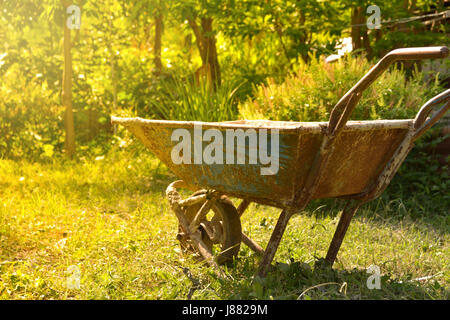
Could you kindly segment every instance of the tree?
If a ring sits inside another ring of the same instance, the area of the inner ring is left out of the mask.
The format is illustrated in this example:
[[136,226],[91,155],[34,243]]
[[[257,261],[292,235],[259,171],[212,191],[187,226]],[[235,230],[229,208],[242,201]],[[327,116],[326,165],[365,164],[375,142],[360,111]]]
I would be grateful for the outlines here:
[[221,81],[221,76],[217,53],[216,42],[215,36],[213,30],[213,18],[209,17],[200,17],[200,26],[197,22],[197,17],[188,17],[188,21],[195,35],[197,45],[203,64],[201,68],[196,71],[196,77],[198,81],[200,76],[206,76],[208,83],[214,88],[220,85]]
[[159,7],[156,11],[155,15],[154,16],[155,27],[154,36],[154,54],[155,74],[159,76],[162,72],[161,49],[162,44],[163,24],[162,4],[160,0],[159,3]]
[[[71,31],[67,25],[67,21],[65,18],[63,27],[64,31],[64,66],[62,86],[62,103],[65,108],[65,145],[66,153],[69,158],[73,157],[75,153],[75,135],[74,120],[72,104],[72,77],[73,73],[72,66],[72,60],[71,49],[72,45],[71,36]],[[63,6],[65,10],[65,13],[67,13],[67,9],[72,3],[68,0],[61,0]]]
[[335,1],[329,1],[325,2],[313,0],[266,0],[262,1],[242,0],[228,0],[223,3],[221,12],[223,30],[227,36],[236,38],[240,42],[244,40],[251,40],[264,41],[266,47],[275,46],[276,62],[280,66],[284,64],[290,68],[299,57],[306,61],[309,59],[308,55],[313,50],[318,53],[329,52],[331,48],[323,45],[322,39],[326,38],[330,39],[330,43],[337,39],[341,30],[335,26],[335,17],[339,16]]
[[131,18],[134,22],[138,21],[147,26],[145,29],[149,38],[151,38],[149,31],[154,24],[153,38],[153,42],[152,46],[154,67],[153,71],[154,75],[159,76],[163,73],[163,67],[161,55],[162,42],[162,38],[164,31],[164,19],[170,5],[170,1],[164,0],[157,0],[141,1],[138,0],[134,1],[123,1],[124,5],[128,5],[131,10]]
[[201,76],[206,78],[212,89],[213,89],[221,85],[221,72],[218,57],[216,43],[216,32],[213,26],[215,19],[220,16],[221,2],[220,0],[207,1],[208,0],[204,0],[200,1],[187,1],[184,3],[179,2],[174,5],[174,9],[177,11],[180,18],[187,21],[195,36],[196,44],[202,61],[202,65],[195,73],[196,79],[199,80]]

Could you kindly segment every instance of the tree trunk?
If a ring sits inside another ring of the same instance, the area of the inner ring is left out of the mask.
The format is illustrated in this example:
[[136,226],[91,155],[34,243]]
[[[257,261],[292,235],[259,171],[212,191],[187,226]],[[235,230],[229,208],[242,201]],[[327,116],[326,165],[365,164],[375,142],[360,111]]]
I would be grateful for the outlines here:
[[[71,40],[71,34],[70,30],[67,25],[67,19],[64,19],[64,65],[62,85],[62,103],[65,108],[65,147],[66,153],[69,158],[73,157],[75,153],[75,138],[74,119],[72,105],[72,71]],[[62,0],[65,11],[68,6],[67,1]]]
[[[305,44],[309,43],[308,38],[309,36],[306,30],[308,28],[304,28],[302,31],[301,35],[299,37],[299,43],[304,44]],[[304,26],[306,21],[306,19],[305,14],[303,10],[300,10],[300,14],[299,15],[300,17],[299,22],[300,20],[300,25]],[[308,52],[309,50],[306,51],[304,49],[302,53],[301,51],[301,55],[304,62],[308,62],[310,58],[308,54]]]
[[364,7],[358,7],[353,9],[352,16],[351,20],[352,26],[351,34],[352,38],[353,51],[364,48],[369,59],[372,57],[372,49],[370,45],[370,40],[367,26],[363,25],[365,24]]
[[212,25],[213,19],[208,17],[209,18],[201,18],[201,28],[199,27],[194,18],[188,18],[188,21],[196,37],[196,41],[202,61],[202,66],[196,73],[196,78],[200,75],[206,75],[208,81],[213,89],[214,89],[220,86],[221,80],[220,65],[219,67],[216,45],[216,40],[213,32]]
[[363,42],[366,52],[368,60],[369,59],[371,59],[373,55],[373,53],[372,49],[370,45],[370,41],[369,34],[367,30],[366,29],[363,33]]
[[163,17],[161,13],[158,13],[155,17],[155,28],[154,49],[154,54],[155,74],[159,76],[162,72],[161,50],[162,43],[163,21]]
[[[116,54],[113,50],[111,44],[112,40],[107,42],[108,49],[110,56],[110,61],[111,81],[113,93],[113,110],[116,111],[117,109],[118,102],[117,95],[117,88],[116,73],[115,69],[116,59]],[[111,32],[113,29],[112,19],[110,17],[109,20],[109,26]],[[109,108],[108,112],[111,112],[111,109]]]
[[202,28],[205,35],[206,45],[206,54],[207,64],[209,64],[211,81],[214,87],[221,85],[221,76],[216,47],[216,40],[213,34],[212,23],[213,22],[212,18],[202,18]]
[[274,12],[272,13],[275,18],[275,30],[278,37],[284,53],[286,60],[291,68],[292,65],[290,59],[289,53],[287,48],[284,42],[283,37],[282,25],[279,20],[278,17],[278,15]]
[[363,10],[365,10],[361,7],[357,7],[353,9],[351,17],[351,23],[352,25],[351,32],[353,51],[357,50],[362,48],[361,33],[362,26],[360,26],[362,20],[363,21],[364,21]]

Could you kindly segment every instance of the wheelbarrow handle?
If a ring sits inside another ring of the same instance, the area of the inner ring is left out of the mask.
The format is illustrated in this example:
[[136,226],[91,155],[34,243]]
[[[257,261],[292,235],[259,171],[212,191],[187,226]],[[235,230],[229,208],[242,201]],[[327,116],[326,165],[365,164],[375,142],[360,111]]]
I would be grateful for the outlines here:
[[438,46],[434,47],[426,47],[406,48],[396,49],[388,53],[384,58],[388,58],[393,57],[396,61],[401,60],[421,60],[426,59],[445,58],[449,53],[449,49],[444,46]]
[[[441,118],[450,108],[450,89],[447,90],[439,94],[428,101],[422,106],[414,120],[414,126],[415,132],[412,140],[418,139],[421,135]],[[432,117],[427,120],[428,116],[433,109],[436,105],[443,105],[435,113]]]
[[394,62],[402,60],[415,60],[439,58],[445,58],[449,53],[449,49],[443,45],[439,47],[428,47],[406,48],[396,49],[390,52],[386,55],[373,67],[368,71],[364,77],[359,80],[357,84],[352,87],[339,101],[332,110],[330,117],[328,129],[328,134],[334,134],[340,130],[347,121],[349,117],[362,95],[362,92],[371,84]]

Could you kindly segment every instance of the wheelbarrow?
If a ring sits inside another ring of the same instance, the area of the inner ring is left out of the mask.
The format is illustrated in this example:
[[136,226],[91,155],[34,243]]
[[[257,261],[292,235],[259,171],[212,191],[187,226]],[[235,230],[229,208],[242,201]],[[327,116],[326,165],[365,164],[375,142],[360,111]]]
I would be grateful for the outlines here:
[[[294,214],[303,210],[312,199],[331,198],[342,198],[347,200],[324,261],[332,266],[337,256],[352,217],[361,205],[378,197],[388,185],[418,138],[444,115],[450,107],[450,90],[446,90],[424,104],[414,119],[396,120],[348,121],[364,90],[392,63],[402,60],[445,58],[449,53],[448,47],[397,48],[386,55],[355,85],[338,101],[332,111],[328,122],[292,122],[257,120],[243,120],[212,123],[192,121],[170,121],[112,117],[112,123],[124,125],[130,131],[181,179],[170,184],[166,191],[168,201],[179,222],[177,237],[184,251],[191,252],[204,259],[222,275],[219,264],[232,260],[238,253],[242,242],[262,257],[258,271],[259,276],[264,277],[273,259],[289,220]],[[272,206],[282,209],[265,250],[242,232],[240,218],[251,202]],[[179,187],[193,191],[192,195],[183,200],[178,191]],[[227,197],[242,199],[237,209]]]

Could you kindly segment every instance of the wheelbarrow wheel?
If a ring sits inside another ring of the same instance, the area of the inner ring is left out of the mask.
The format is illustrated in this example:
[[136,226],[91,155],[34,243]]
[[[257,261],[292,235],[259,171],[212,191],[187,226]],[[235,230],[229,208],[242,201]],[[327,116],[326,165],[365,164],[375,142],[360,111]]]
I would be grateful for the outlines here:
[[[221,196],[215,200],[208,215],[201,221],[199,228],[203,242],[205,243],[209,250],[215,254],[217,263],[222,264],[231,262],[237,255],[239,251],[242,238],[242,232],[239,214],[231,201],[225,196]],[[201,256],[189,238],[185,236],[179,224],[179,232],[177,238],[180,242],[183,252],[188,253],[193,253],[201,259]],[[194,219],[195,215],[204,203],[202,202],[185,208],[184,212],[190,223]],[[194,193],[192,196],[204,194],[208,191],[201,190]]]

